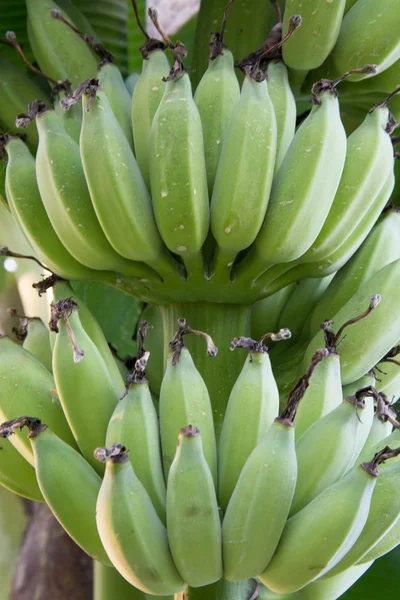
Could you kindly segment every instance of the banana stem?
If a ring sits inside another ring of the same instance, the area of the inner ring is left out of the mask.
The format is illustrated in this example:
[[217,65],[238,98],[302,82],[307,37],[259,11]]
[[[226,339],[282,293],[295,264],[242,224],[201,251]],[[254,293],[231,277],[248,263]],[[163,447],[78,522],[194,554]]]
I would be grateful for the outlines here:
[[244,363],[245,357],[242,353],[229,352],[231,340],[235,337],[250,335],[250,306],[243,305],[210,303],[181,303],[160,306],[163,321],[164,337],[164,360],[166,361],[168,350],[168,345],[175,335],[178,319],[183,317],[191,328],[203,331],[210,335],[218,349],[218,355],[214,358],[210,358],[207,354],[204,347],[204,341],[196,336],[185,336],[185,342],[191,353],[196,366],[200,372],[208,388],[212,405],[216,435],[218,440],[230,392]]
[[253,596],[257,585],[255,580],[242,581],[238,582],[230,582],[224,579],[222,579],[214,584],[198,588],[192,588],[188,587],[184,592],[175,595],[174,600],[250,600]]
[[221,283],[222,285],[226,285],[229,283],[231,270],[235,259],[237,255],[237,252],[230,252],[217,247],[215,253],[211,276],[213,282]]
[[96,561],[93,561],[94,567],[94,585],[93,600],[110,600],[113,598],[120,600],[146,600],[146,595],[145,594],[129,584],[118,572],[116,569],[104,565]]
[[203,256],[201,251],[195,254],[182,255],[182,259],[184,263],[187,273],[187,278],[191,283],[195,282],[204,283],[205,281],[205,265]]

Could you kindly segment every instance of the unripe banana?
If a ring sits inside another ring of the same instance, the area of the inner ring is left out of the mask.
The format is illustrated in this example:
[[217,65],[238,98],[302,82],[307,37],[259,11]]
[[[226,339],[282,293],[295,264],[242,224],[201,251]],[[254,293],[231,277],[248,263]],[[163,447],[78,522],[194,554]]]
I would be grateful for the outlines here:
[[375,545],[368,553],[367,552],[358,564],[363,565],[371,561],[373,561],[383,556],[395,548],[400,544],[400,518],[396,523],[383,538],[380,542]]
[[[71,298],[79,307],[79,319],[86,333],[90,338],[96,347],[104,361],[107,367],[119,396],[123,395],[125,388],[124,381],[109,346],[102,329],[94,316],[85,304],[81,298],[76,295],[70,286],[66,281],[59,280],[55,282],[52,288],[54,301],[57,302],[65,298]],[[55,342],[56,333],[50,332],[54,337]]]
[[147,352],[136,361],[134,372],[128,376],[126,381],[127,389],[124,395],[116,406],[108,425],[105,444],[109,447],[118,440],[130,451],[129,457],[136,474],[146,490],[161,521],[165,524],[166,490],[162,466],[159,433],[158,420],[144,371],[148,357]]
[[82,122],[82,107],[80,102],[72,106],[67,110],[64,109],[62,103],[67,94],[61,92],[56,98],[54,104],[54,110],[59,118],[66,133],[79,145]]
[[[74,279],[92,279],[95,272],[78,262],[66,249],[56,234],[44,208],[37,184],[35,161],[24,142],[19,138],[9,138],[6,142],[5,146],[8,156],[6,179],[6,190],[8,203],[13,216],[25,236],[35,252],[48,268],[62,277]],[[99,276],[105,275],[99,272]]]
[[[378,473],[372,461],[352,470],[337,483],[327,488],[302,510],[288,520],[274,556],[264,572],[259,575],[260,581],[277,593],[292,593],[304,587],[333,568],[356,542],[367,520],[372,495],[376,482]],[[329,510],[332,506],[336,507],[334,513]]]
[[238,252],[250,246],[259,232],[267,209],[274,171],[277,140],[277,128],[274,108],[270,98],[266,79],[258,81],[246,75],[242,88],[240,99],[233,111],[225,132],[211,202],[211,231],[218,245],[214,268],[217,273],[222,270],[229,274],[230,267]]
[[180,430],[176,454],[169,472],[167,490],[167,519],[168,539],[175,564],[180,574],[189,586],[196,587],[204,586],[218,581],[222,575],[221,527],[213,478],[203,453],[200,430],[190,425]]
[[359,457],[359,461],[365,461],[373,455],[380,451],[384,446],[388,446],[397,447],[400,442],[400,428],[395,428],[390,435],[378,442],[374,447],[370,446],[369,447],[365,447]]
[[146,320],[149,325],[149,329],[146,340],[146,347],[150,353],[151,359],[146,368],[146,375],[151,391],[159,396],[164,372],[164,340],[163,323],[161,311],[159,307],[151,304],[147,304],[142,312],[140,316],[140,321]]
[[372,374],[371,375],[367,374],[359,379],[345,386],[343,386],[342,391],[343,398],[349,395],[354,395],[359,389],[375,385],[376,381]]
[[30,500],[38,502],[43,502],[44,500],[38,485],[34,468],[28,463],[8,439],[0,439],[0,485],[8,489],[12,492]]
[[36,175],[41,196],[52,225],[62,242],[75,258],[90,268],[117,270],[127,274],[135,272],[135,264],[119,256],[109,244],[101,228],[93,208],[85,178],[78,145],[66,133],[55,112],[42,107],[38,110],[36,121],[39,133],[39,144],[36,162]]
[[110,562],[102,545],[97,531],[95,518],[97,497],[100,489],[101,479],[80,454],[63,441],[38,419],[30,417],[22,417],[15,420],[13,427],[23,428],[26,424],[29,428],[29,433],[28,437],[34,454],[36,474],[40,489],[47,504],[59,522],[76,543],[91,557],[109,566]]
[[[336,324],[340,325],[362,313],[365,306],[365,299],[379,292],[381,299],[380,303],[369,317],[354,324],[349,331],[338,349],[341,359],[342,384],[345,385],[361,377],[377,364],[377,363],[396,343],[400,329],[400,307],[397,301],[398,279],[400,275],[400,259],[387,265],[381,269],[360,287],[358,291],[333,318]],[[304,361],[308,360],[317,347],[321,347],[321,333],[317,333],[311,341],[305,353]],[[387,326],[388,320],[390,314],[390,327]]]
[[368,113],[363,123],[348,137],[346,157],[342,176],[330,210],[318,236],[307,252],[301,258],[302,262],[315,262],[325,258],[337,250],[351,235],[376,200],[379,200],[379,193],[393,168],[393,149],[390,134],[393,129],[392,117],[384,101]]
[[[100,464],[93,456],[93,448],[104,442],[109,421],[118,401],[118,393],[107,367],[97,348],[84,329],[76,312],[77,304],[67,298],[52,305],[52,317],[50,323],[50,329],[57,332],[53,353],[53,372],[63,409],[72,432],[86,460],[101,474],[104,470],[104,465]],[[95,417],[95,426],[92,424]]]
[[[387,0],[383,3],[378,3],[374,0],[358,0],[354,6],[344,17],[337,42],[332,53],[332,63],[336,72],[341,73],[369,63],[377,64],[380,73],[389,67],[400,58],[400,43],[398,33],[398,4],[396,0]],[[372,75],[364,73],[351,75],[351,81],[358,81]],[[373,27],[368,26],[373,22]]]
[[[379,414],[377,410],[374,415],[372,425],[368,436],[363,447],[362,452],[362,456],[366,455],[366,454],[370,448],[374,448],[387,437],[392,433],[393,427],[392,423],[389,420],[382,418]],[[395,419],[395,412],[394,417]]]
[[132,115],[131,117],[131,96],[124,82],[121,72],[118,67],[111,62],[102,62],[99,68],[97,75],[98,81],[101,88],[107,97],[108,102],[128,142],[133,151]]
[[39,317],[28,317],[17,314],[15,310],[9,309],[9,315],[21,318],[18,328],[12,328],[16,335],[17,339],[23,342],[22,347],[36,358],[51,372],[52,368],[52,353],[49,336],[49,331],[42,321]]
[[294,96],[289,83],[287,67],[282,60],[277,61],[269,61],[267,69],[268,90],[274,109],[277,126],[277,148],[274,171],[274,174],[276,174],[286,154],[295,133],[296,121],[296,104]]
[[331,1],[322,3],[317,0],[309,0],[306,4],[301,0],[286,0],[283,21],[283,37],[287,33],[289,25],[289,18],[295,14],[301,14],[302,22],[298,32],[283,45],[283,58],[286,64],[292,69],[305,70],[315,69],[321,65],[332,51],[340,32],[346,0]]
[[319,322],[337,313],[352,297],[363,283],[367,281],[380,269],[391,262],[400,258],[400,213],[395,210],[390,210],[383,214],[359,249],[345,266],[338,272],[315,308],[311,317],[310,330],[313,335],[318,329]]
[[150,190],[149,141],[150,143],[150,131],[154,116],[157,110],[163,95],[165,88],[165,84],[163,78],[168,73],[170,66],[167,58],[162,48],[163,47],[150,51],[143,59],[142,71],[135,85],[132,97],[132,118],[133,134],[136,158],[146,185]]
[[335,87],[336,83],[326,80],[313,85],[314,102],[311,112],[296,132],[274,181],[268,208],[263,225],[256,239],[254,249],[249,256],[249,261],[244,260],[242,270],[257,277],[269,266],[278,263],[293,261],[303,255],[314,242],[321,229],[330,209],[340,181],[344,165],[346,150],[346,134],[340,118],[339,104]]
[[398,460],[395,463],[384,467],[380,470],[380,477],[372,496],[371,504],[369,514],[365,526],[355,544],[350,550],[342,559],[325,577],[336,575],[355,564],[359,563],[368,552],[385,537],[396,524],[400,517],[400,464]]
[[223,46],[219,47],[220,37],[214,33],[211,42],[211,55],[207,69],[197,87],[194,97],[202,122],[204,141],[205,160],[209,195],[211,197],[223,144],[223,138],[233,111],[240,98],[240,87],[234,71],[234,61],[233,56],[229,49]]
[[[195,423],[201,432],[204,455],[215,483],[217,478],[217,458],[216,443],[212,410],[209,394],[205,383],[195,365],[188,349],[184,345],[182,335],[192,330],[187,328],[184,319],[179,319],[178,324],[179,328],[174,340],[170,343],[165,374],[162,381],[159,400],[160,431],[164,472],[166,480],[175,454],[177,441],[180,430],[188,423]],[[216,352],[215,346],[209,344],[208,350],[209,356],[215,356]]]
[[[231,349],[240,348],[247,348],[249,353],[231,392],[228,402],[222,426],[218,449],[218,497],[221,507],[225,510],[234,490],[244,465],[254,449],[265,436],[279,413],[279,393],[272,370],[267,348],[263,344],[263,338],[258,342],[245,337],[232,340]],[[285,339],[284,335],[276,334],[277,339]]]
[[84,41],[79,38],[72,30],[68,29],[60,22],[51,16],[51,11],[55,9],[60,11],[62,15],[67,16],[52,0],[27,0],[26,4],[27,10],[27,28],[30,45],[42,71],[57,81],[63,81],[67,79],[74,84],[78,84],[83,80],[95,76],[97,69],[96,60]]
[[[0,385],[0,420],[7,421],[14,419],[19,411],[25,414],[37,414],[49,423],[52,429],[63,441],[76,448],[76,444],[64,415],[55,387],[53,377],[47,368],[36,358],[6,337],[0,337],[1,372]],[[18,433],[10,438],[14,446],[30,464],[34,464],[32,449],[25,435]]]
[[166,83],[163,97],[156,112],[151,129],[149,151],[151,191],[156,222],[162,238],[170,251],[181,256],[190,276],[192,272],[203,278],[203,268],[201,254],[201,249],[206,239],[209,225],[209,207],[202,127],[199,112],[193,100],[189,75],[185,72],[180,72]]
[[[316,422],[297,440],[296,447],[296,452],[298,464],[298,479],[292,505],[290,511],[291,516],[296,514],[328,487],[340,480],[354,462],[353,458],[356,452],[357,443],[366,405],[365,396],[356,394],[356,396],[348,396],[338,407]],[[373,399],[369,398],[371,404],[373,409]]]
[[174,565],[168,543],[167,531],[161,522],[144,487],[136,476],[124,447],[117,444],[111,449],[97,448],[96,455],[100,458],[108,456],[106,469],[98,498],[96,509],[97,527],[104,547],[115,568],[134,586],[147,593],[157,595],[169,595],[183,591],[185,585]]
[[[133,153],[104,93],[91,83],[83,97],[83,119],[80,142],[81,158],[90,194],[97,217],[110,244],[117,252],[126,258],[156,264],[162,261],[163,245],[155,223],[149,195]],[[116,202],[109,203],[112,196]],[[168,262],[166,256],[163,262]],[[173,273],[172,262],[170,268]]]

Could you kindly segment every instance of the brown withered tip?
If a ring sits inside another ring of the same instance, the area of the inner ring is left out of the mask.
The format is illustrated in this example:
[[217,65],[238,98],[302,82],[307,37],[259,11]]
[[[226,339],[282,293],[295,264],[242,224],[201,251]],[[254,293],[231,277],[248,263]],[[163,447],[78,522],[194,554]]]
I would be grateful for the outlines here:
[[48,428],[47,425],[43,424],[39,418],[27,416],[22,416],[13,419],[9,421],[3,422],[0,426],[0,438],[7,438],[14,434],[17,430],[21,430],[25,427],[28,427],[29,430],[28,437],[32,438],[35,437]]
[[110,447],[102,447],[96,448],[93,454],[96,459],[100,462],[105,462],[109,460],[113,463],[123,463],[129,461],[128,451],[125,446],[119,443],[115,443]]
[[180,429],[180,435],[184,437],[196,437],[200,436],[200,430],[190,424],[186,427]]
[[400,447],[393,449],[389,446],[385,446],[382,450],[376,453],[371,461],[362,463],[361,466],[363,469],[371,475],[377,477],[379,473],[378,472],[377,467],[385,462],[390,459],[397,457],[400,453]]

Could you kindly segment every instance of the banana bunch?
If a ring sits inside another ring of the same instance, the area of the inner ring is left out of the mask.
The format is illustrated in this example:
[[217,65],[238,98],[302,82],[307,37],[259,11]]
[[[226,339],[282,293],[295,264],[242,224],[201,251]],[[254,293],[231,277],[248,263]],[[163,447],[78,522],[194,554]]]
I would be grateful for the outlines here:
[[[168,37],[154,8],[147,13],[163,39],[152,39],[141,24],[143,66],[131,95],[112,57],[76,6],[50,0],[26,0],[29,41],[39,67],[30,64],[12,31],[4,35],[4,43],[14,47],[32,74],[0,57],[0,155],[6,162],[4,187],[7,207],[32,248],[33,258],[51,275],[35,286],[40,294],[53,289],[49,326],[34,317],[17,314],[16,340],[0,336],[0,484],[33,501],[46,502],[67,533],[100,567],[114,568],[140,597],[196,598],[196,587],[212,600],[254,600],[257,593],[336,600],[375,560],[400,544],[400,427],[395,404],[400,396],[400,226],[396,118],[400,121],[400,17],[396,0],[274,1],[278,21],[261,46],[243,58],[235,56],[223,42],[233,0],[227,3],[220,30],[211,36],[209,66],[193,90],[186,47]],[[146,303],[137,332],[137,353],[127,370],[113,354],[98,322],[74,290],[74,281],[102,281]],[[0,255],[30,259],[2,246]]]

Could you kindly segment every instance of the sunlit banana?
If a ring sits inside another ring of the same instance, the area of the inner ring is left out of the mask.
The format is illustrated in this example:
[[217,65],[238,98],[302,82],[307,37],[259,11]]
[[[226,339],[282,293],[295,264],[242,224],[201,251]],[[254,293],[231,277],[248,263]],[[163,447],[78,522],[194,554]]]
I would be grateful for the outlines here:
[[308,70],[317,68],[325,61],[335,44],[340,31],[346,0],[340,0],[321,3],[316,0],[312,0],[306,3],[301,0],[286,0],[283,21],[283,36],[288,31],[289,19],[293,14],[301,14],[302,20],[301,28],[283,46],[283,57],[286,64],[293,69]]
[[223,273],[228,277],[230,269],[237,253],[251,245],[261,228],[269,200],[274,170],[277,141],[277,128],[274,108],[268,92],[267,80],[259,81],[246,74],[242,89],[240,99],[233,111],[225,132],[211,200],[211,231],[217,243],[215,263],[213,267],[217,277]]
[[105,62],[103,61],[98,70],[97,77],[101,88],[106,95],[109,104],[131,148],[133,149],[132,117],[131,114],[131,96],[125,85],[121,72],[117,66],[111,62]]
[[[164,473],[166,480],[175,455],[177,439],[181,428],[185,427],[189,423],[196,423],[196,427],[201,431],[203,449],[204,455],[214,480],[216,483],[217,465],[217,456],[215,435],[212,410],[209,394],[205,383],[195,365],[188,349],[184,346],[183,335],[191,330],[186,327],[185,319],[179,319],[178,324],[178,332],[170,344],[165,373],[161,385],[159,401],[160,430]],[[207,348],[211,356],[216,354],[216,347],[212,345]]]
[[296,103],[289,82],[287,69],[283,61],[270,61],[267,68],[268,90],[274,109],[277,126],[277,148],[274,171],[275,175],[281,165],[295,133],[296,119]]
[[14,493],[22,496],[30,500],[38,502],[43,502],[43,497],[38,486],[35,471],[31,465],[26,461],[16,448],[11,444],[10,440],[4,438],[0,440],[0,484]]
[[166,83],[164,93],[154,117],[150,133],[149,154],[151,189],[155,217],[160,234],[169,250],[181,257],[187,269],[189,277],[195,276],[202,280],[204,276],[201,249],[207,236],[209,224],[209,208],[202,128],[200,116],[192,96],[191,84],[188,73],[183,71],[181,65]]
[[47,504],[63,527],[79,546],[90,556],[103,563],[110,565],[110,561],[103,548],[97,531],[95,518],[97,497],[100,489],[101,479],[80,454],[63,441],[38,419],[30,417],[23,417],[15,420],[13,427],[29,427],[28,437],[33,451],[35,462],[35,469],[40,489]]
[[129,457],[136,474],[148,493],[152,502],[161,521],[165,524],[166,491],[162,465],[158,421],[145,374],[148,352],[141,357],[137,359],[134,370],[127,378],[127,390],[123,397],[116,406],[108,425],[105,444],[110,446],[118,441],[130,450]]
[[[248,350],[248,356],[231,392],[224,417],[218,449],[218,497],[220,505],[225,509],[234,490],[244,465],[254,449],[260,442],[264,438],[279,412],[279,394],[272,370],[267,348],[263,344],[263,338],[258,342],[248,338],[236,338],[232,341],[231,349],[244,348]],[[287,329],[281,332],[267,336],[279,340],[291,336]]]
[[174,565],[168,543],[167,531],[160,520],[145,489],[135,474],[125,448],[117,443],[112,449],[98,448],[95,454],[103,461],[107,456],[107,464],[96,507],[96,521],[101,540],[111,561],[120,574],[134,586],[147,593],[157,595],[167,595],[177,593],[184,589],[185,585]]
[[203,453],[200,431],[196,427],[190,426],[181,429],[177,442],[177,451],[169,472],[167,490],[167,519],[168,539],[175,564],[182,578],[192,587],[205,586],[219,580],[222,576],[221,530],[218,506],[213,478]]
[[[0,337],[1,372],[0,383],[0,419],[5,422],[18,417],[18,413],[31,414],[37,414],[48,422],[54,432],[70,445],[76,448],[75,442],[64,415],[55,387],[53,377],[47,368],[38,360],[28,352],[6,337]],[[17,433],[10,439],[14,446],[30,464],[33,464],[33,453],[25,434]]]
[[57,332],[53,353],[53,373],[62,406],[72,432],[82,453],[94,469],[102,473],[105,467],[93,458],[93,449],[105,440],[108,424],[118,400],[118,392],[102,357],[95,345],[82,326],[78,315],[76,303],[69,299],[64,299],[52,305],[52,314],[50,324],[50,329]]

